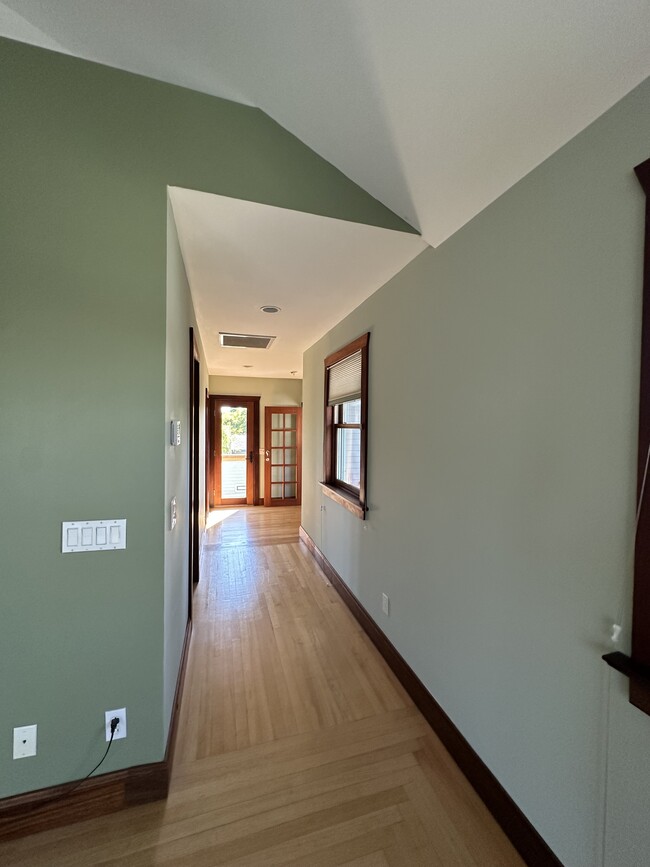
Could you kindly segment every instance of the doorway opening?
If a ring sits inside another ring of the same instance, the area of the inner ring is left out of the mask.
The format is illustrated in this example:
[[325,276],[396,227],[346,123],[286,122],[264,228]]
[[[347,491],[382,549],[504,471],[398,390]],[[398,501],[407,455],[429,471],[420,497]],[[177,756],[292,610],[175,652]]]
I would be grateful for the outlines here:
[[258,490],[259,407],[260,397],[225,395],[214,395],[209,398],[208,449],[209,453],[208,498],[210,508],[228,505],[256,505],[260,503]]

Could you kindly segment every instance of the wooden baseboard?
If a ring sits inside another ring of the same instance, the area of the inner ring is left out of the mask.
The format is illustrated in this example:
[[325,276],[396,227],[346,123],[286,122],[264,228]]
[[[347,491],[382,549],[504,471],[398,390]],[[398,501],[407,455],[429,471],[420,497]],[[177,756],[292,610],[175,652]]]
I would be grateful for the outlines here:
[[88,779],[72,791],[74,781],[68,783],[14,796],[0,800],[0,841],[9,840],[118,811],[136,805],[163,799],[167,796],[179,719],[180,705],[192,628],[192,623],[188,621],[181,658],[164,761],[129,768]]
[[561,863],[526,817],[447,715],[412,669],[399,653],[339,575],[302,526],[299,531],[300,537],[353,615],[362,627],[464,774],[529,867],[562,867]]

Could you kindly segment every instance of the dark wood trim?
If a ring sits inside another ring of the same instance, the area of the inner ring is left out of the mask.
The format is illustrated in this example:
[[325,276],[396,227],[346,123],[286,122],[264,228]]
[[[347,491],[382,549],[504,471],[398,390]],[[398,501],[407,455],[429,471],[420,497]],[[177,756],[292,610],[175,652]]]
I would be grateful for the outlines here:
[[[325,493],[338,502],[356,516],[364,520],[367,507],[367,464],[368,442],[368,403],[369,391],[368,386],[369,350],[370,332],[367,332],[329,355],[324,359],[324,387],[323,472],[323,484]],[[336,479],[336,450],[335,446],[336,428],[333,409],[328,403],[330,368],[347,357],[361,351],[361,409],[360,432],[360,481],[358,495],[349,490]],[[335,496],[336,491],[340,492],[340,497]]]
[[330,367],[361,349],[367,348],[370,335],[369,331],[327,356],[324,362],[326,367]]
[[77,788],[75,781],[22,794],[0,800],[0,841],[5,841],[108,814],[133,806],[167,798],[180,714],[180,707],[191,638],[192,623],[188,620],[182,651],[164,761],[129,768],[101,775],[84,781]]
[[204,429],[205,461],[204,472],[205,488],[204,492],[205,506],[205,511],[206,519],[210,509],[209,494],[210,472],[210,440],[209,391],[206,386],[205,391],[204,418]]
[[[302,479],[302,406],[291,405],[273,406],[265,406],[264,431],[264,493],[263,506],[268,507],[295,505],[301,505]],[[271,472],[272,462],[269,456],[272,451],[272,414],[292,414],[296,416],[296,482],[296,498],[271,499]]]
[[250,404],[252,411],[252,421],[253,467],[251,475],[252,487],[250,494],[247,498],[247,505],[256,505],[260,502],[259,465],[260,421],[260,405],[261,397],[256,395],[242,395],[212,394],[208,396],[209,410],[210,445],[209,460],[210,469],[206,483],[211,490],[215,491],[215,497],[209,501],[211,507],[242,504],[240,500],[222,499],[219,474],[217,470],[216,449],[220,441],[220,430],[217,429],[216,410],[219,401],[229,402],[235,405]]
[[336,502],[360,519],[365,519],[365,510],[361,505],[358,498],[354,495],[341,488],[337,487],[321,482],[320,484],[323,494]]
[[[635,172],[646,196],[643,280],[643,294],[638,441],[637,466],[637,505],[639,509],[638,525],[636,529],[631,652],[631,663],[650,669],[650,509],[648,502],[650,491],[646,480],[645,491],[643,486],[650,449],[650,158],[635,168]],[[650,696],[647,684],[635,674],[630,681],[630,701],[646,713],[650,713]]]
[[192,621],[188,621],[186,627],[182,650],[179,664],[179,668],[173,703],[164,759],[164,763],[170,771],[173,765],[173,761],[180,718],[180,711],[192,633]]
[[302,526],[299,531],[300,538],[312,554],[326,576],[373,643],[457,764],[529,867],[562,867],[561,863],[546,843],[427,689],[351,591]]
[[188,545],[189,594],[188,603],[188,619],[192,617],[193,590],[199,580],[200,552],[199,514],[200,510],[199,485],[200,473],[199,458],[200,432],[199,428],[200,410],[200,358],[193,327],[189,327],[189,395],[188,418],[189,422],[188,475],[189,514],[188,527],[189,540]]

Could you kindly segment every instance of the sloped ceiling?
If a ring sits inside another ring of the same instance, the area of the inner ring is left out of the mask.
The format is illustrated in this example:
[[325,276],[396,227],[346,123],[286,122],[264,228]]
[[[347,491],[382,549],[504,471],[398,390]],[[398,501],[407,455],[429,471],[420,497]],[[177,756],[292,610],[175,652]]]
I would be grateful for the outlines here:
[[[417,235],[170,186],[169,195],[202,340],[211,374],[289,378],[302,378],[303,351],[398,272],[428,245]],[[269,349],[223,348],[219,341],[219,332],[244,333],[276,337]],[[274,304],[282,309],[276,314],[265,314],[260,307]]]
[[441,242],[646,77],[649,69],[650,4],[645,0],[378,0],[158,0],[149,3],[124,0],[6,0],[0,7],[0,33],[259,107],[416,228],[432,246]]
[[[644,79],[649,71],[650,3],[646,0],[369,0],[7,0],[0,0],[0,34],[260,108],[423,234],[423,240],[435,247]],[[301,375],[301,352],[427,246],[416,237],[189,191],[170,191],[188,275],[211,370],[260,376]],[[279,334],[271,350],[221,350],[218,345],[218,331]],[[283,307],[282,318],[263,317],[258,307],[269,302]]]

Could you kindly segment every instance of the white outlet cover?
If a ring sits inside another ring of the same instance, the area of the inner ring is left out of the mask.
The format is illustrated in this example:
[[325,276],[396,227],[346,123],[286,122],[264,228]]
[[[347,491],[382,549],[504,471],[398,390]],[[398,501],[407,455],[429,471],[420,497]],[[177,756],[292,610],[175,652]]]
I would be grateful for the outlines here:
[[119,721],[118,725],[113,736],[113,741],[120,739],[126,738],[127,734],[126,713],[126,708],[122,708],[105,712],[105,720],[106,742],[111,741],[111,722],[113,718],[118,717]]
[[382,610],[385,615],[389,615],[390,607],[390,601],[388,596],[386,593],[382,593]]
[[14,728],[13,751],[13,759],[25,758],[26,757],[35,756],[37,752],[37,725],[31,725],[27,726],[19,727]]

